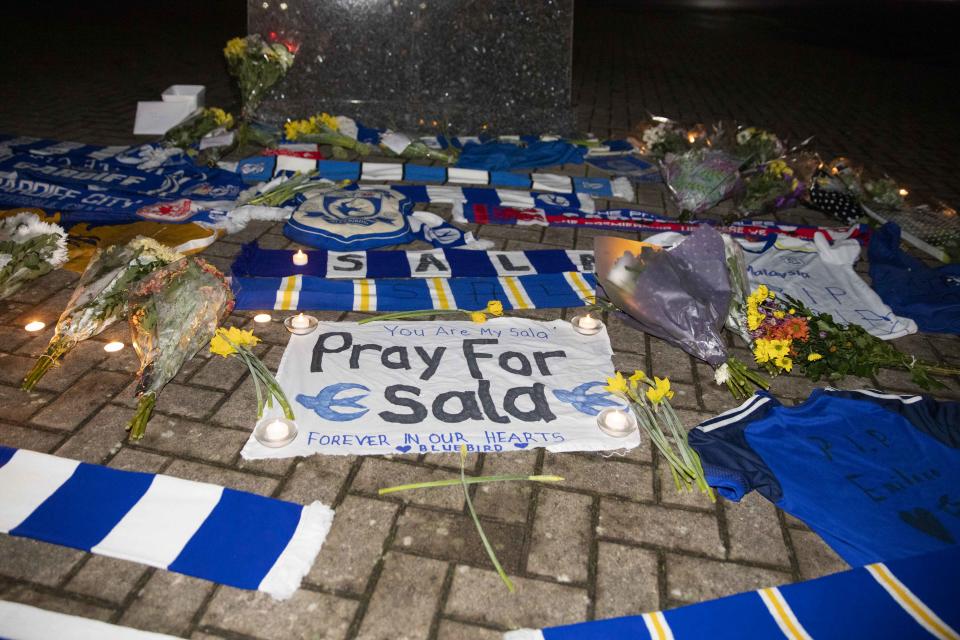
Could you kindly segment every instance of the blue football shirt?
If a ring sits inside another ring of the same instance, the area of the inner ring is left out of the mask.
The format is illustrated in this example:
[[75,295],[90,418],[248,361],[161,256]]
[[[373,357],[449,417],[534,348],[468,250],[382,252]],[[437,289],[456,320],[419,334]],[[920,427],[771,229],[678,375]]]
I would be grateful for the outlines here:
[[766,393],[760,392],[737,408],[702,423],[689,433],[689,443],[700,455],[707,480],[723,496],[736,501],[753,489],[787,512],[809,524],[847,563],[856,566],[934,551],[960,543],[960,402],[939,402],[926,396],[900,396],[869,390],[847,391],[817,388],[804,403],[788,408]]

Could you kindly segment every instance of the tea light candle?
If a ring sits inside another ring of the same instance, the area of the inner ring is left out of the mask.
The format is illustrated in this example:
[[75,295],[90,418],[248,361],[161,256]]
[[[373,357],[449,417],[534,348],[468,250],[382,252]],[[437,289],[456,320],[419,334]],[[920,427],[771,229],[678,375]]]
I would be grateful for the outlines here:
[[285,418],[263,418],[254,429],[253,434],[256,440],[261,444],[268,447],[275,448],[286,446],[295,440],[298,434],[298,430],[295,422]]
[[104,351],[111,353],[118,352],[124,348],[124,343],[119,341],[112,341],[103,346]]
[[589,312],[588,314],[575,316],[571,321],[573,328],[579,333],[586,335],[593,335],[597,333],[602,329],[603,325],[601,320],[592,316]]
[[615,437],[623,437],[633,432],[636,428],[635,420],[631,414],[619,409],[606,409],[600,413],[597,420],[599,428],[608,435]]
[[268,423],[264,429],[264,436],[270,440],[281,440],[289,435],[289,427],[286,423],[279,420],[275,420]]
[[309,319],[302,313],[300,313],[292,319],[291,324],[293,328],[300,329],[307,329],[310,325]]
[[304,266],[308,264],[308,255],[301,250],[297,250],[292,259],[294,265],[300,266]]
[[254,316],[253,320],[257,323],[269,323],[272,318],[270,314],[266,313],[261,313]]
[[31,321],[24,327],[25,331],[30,332],[36,332],[42,330],[47,325],[41,321]]

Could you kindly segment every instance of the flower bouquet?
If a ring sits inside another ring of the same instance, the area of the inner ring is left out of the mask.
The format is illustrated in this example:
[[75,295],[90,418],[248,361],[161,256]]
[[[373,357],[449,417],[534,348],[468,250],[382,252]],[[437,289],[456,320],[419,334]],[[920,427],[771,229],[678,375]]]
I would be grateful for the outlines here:
[[626,380],[619,371],[614,378],[608,378],[608,385],[605,389],[627,401],[641,426],[652,442],[668,462],[677,491],[692,491],[695,486],[715,502],[715,494],[706,481],[704,473],[698,454],[688,445],[687,434],[669,401],[674,395],[668,378],[648,378],[643,371],[637,370]]
[[194,355],[212,339],[220,322],[232,310],[234,302],[231,291],[222,274],[215,268],[200,258],[188,257],[169,264],[157,270],[139,282],[130,292],[130,322],[133,345],[140,360],[136,393],[139,400],[135,414],[128,427],[131,441],[142,438],[160,390],[176,375],[183,363]]
[[[257,419],[262,418],[265,405],[269,407],[273,407],[273,398],[277,399],[287,419],[294,420],[294,415],[286,395],[273,375],[250,349],[261,341],[250,330],[246,331],[231,327],[227,329],[220,327],[210,341],[210,353],[224,357],[235,357],[241,360],[248,367],[254,382],[258,404]],[[266,402],[261,389],[261,383],[267,389]]]
[[744,178],[744,190],[738,206],[739,211],[745,215],[753,215],[770,213],[777,210],[795,205],[803,194],[804,186],[798,179],[793,169],[782,160],[773,160],[759,167],[755,171]]
[[294,61],[295,55],[286,45],[279,43],[267,43],[257,33],[242,38],[238,37],[228,41],[224,49],[224,54],[230,75],[234,77],[239,86],[242,106],[241,119],[245,121],[251,120],[255,111],[267,91],[286,75]]
[[677,122],[661,117],[655,117],[636,126],[631,134],[627,136],[627,140],[642,154],[660,159],[664,158],[667,154],[679,154],[687,150],[689,146],[687,135]]
[[682,213],[681,217],[699,213],[714,206],[731,195],[740,184],[739,163],[737,159],[722,151],[701,148],[691,150],[678,155],[668,154],[661,163],[664,180]]
[[184,149],[188,154],[192,151],[196,153],[192,148],[202,138],[218,129],[228,130],[234,127],[234,120],[232,115],[219,108],[214,107],[199,110],[197,113],[180,124],[167,131],[163,139],[166,144]]
[[785,151],[784,145],[774,133],[753,127],[739,129],[735,137],[735,147],[731,150],[741,161],[741,167],[758,166],[783,156]]
[[762,284],[747,299],[747,322],[752,338],[752,348],[756,362],[766,368],[773,375],[791,371],[795,364],[809,378],[814,381],[824,378],[837,381],[848,375],[867,377],[875,375],[881,368],[896,368],[909,370],[914,383],[925,389],[944,386],[931,375],[960,375],[960,368],[945,367],[923,362],[910,355],[899,352],[890,344],[870,334],[857,324],[843,325],[836,323],[829,314],[820,314],[812,311],[800,302],[788,296],[779,297]]
[[769,385],[763,378],[730,355],[720,333],[729,313],[732,297],[732,289],[726,262],[724,243],[720,233],[705,225],[696,229],[682,242],[669,251],[656,246],[612,237],[597,237],[594,241],[596,264],[598,308],[617,313],[626,323],[679,347],[691,355],[710,364],[715,370],[715,382],[726,385],[734,397],[747,397],[753,385],[766,389]]
[[16,291],[26,282],[40,277],[61,266],[67,261],[66,232],[59,225],[43,222],[33,213],[25,212],[0,219],[0,301]]
[[55,332],[46,350],[23,380],[21,389],[32,390],[43,376],[68,352],[81,342],[98,334],[127,315],[127,298],[129,289],[153,271],[183,257],[169,248],[149,238],[140,236],[124,245],[113,245],[95,254],[88,264],[58,321]]

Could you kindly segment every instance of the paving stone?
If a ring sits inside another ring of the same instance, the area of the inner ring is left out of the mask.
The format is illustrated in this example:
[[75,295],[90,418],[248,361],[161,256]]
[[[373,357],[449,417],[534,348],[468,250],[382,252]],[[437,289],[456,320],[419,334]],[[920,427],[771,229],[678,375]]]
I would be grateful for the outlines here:
[[606,538],[612,538],[677,550],[686,550],[718,557],[724,557],[725,550],[720,538],[716,516],[712,514],[618,501],[605,498],[601,500],[600,514],[597,535]]
[[241,377],[249,374],[247,368],[232,358],[215,357],[206,361],[190,379],[190,384],[201,385],[218,389],[228,390],[234,387]]
[[194,419],[202,419],[216,407],[224,396],[222,393],[212,391],[191,386],[182,385],[175,383],[169,383],[158,397],[156,410],[162,413],[180,415]]
[[708,496],[697,489],[690,491],[681,491],[677,489],[667,462],[661,458],[658,462],[657,474],[659,481],[660,498],[659,503],[668,507],[680,506],[715,513],[715,505]]
[[127,561],[98,555],[91,555],[78,572],[71,578],[66,587],[69,591],[104,600],[120,605],[135,588],[142,577],[148,570],[146,566],[140,563]]
[[219,406],[211,419],[213,423],[235,428],[252,430],[256,423],[257,405],[255,388],[252,378],[248,377]]
[[433,615],[436,610],[447,569],[447,562],[391,552],[385,555],[383,568],[357,636],[357,640],[409,640],[426,639],[429,633]]
[[766,587],[782,585],[793,581],[789,573],[729,562],[715,561],[667,553],[667,595],[674,600],[684,602],[698,602]]
[[[498,482],[479,484],[473,497],[474,506],[478,514],[512,522],[524,523],[526,521],[530,497],[533,489],[531,482]],[[486,475],[517,474],[535,474],[537,456],[527,452],[512,452],[485,456],[481,474]]]
[[171,454],[197,457],[213,462],[228,463],[235,457],[247,439],[247,435],[240,432],[155,412],[147,427],[145,435],[139,442],[141,446]]
[[128,447],[124,447],[111,459],[108,466],[118,469],[151,473],[160,473],[166,463],[170,460],[163,456],[143,451]]
[[738,503],[723,501],[723,509],[729,534],[730,559],[760,562],[789,568],[789,558],[784,539],[774,505],[755,492],[750,492]]
[[16,602],[46,610],[95,620],[108,621],[115,614],[112,609],[86,602],[81,602],[73,599],[36,590],[27,585],[19,584],[0,590],[0,597],[3,601]]
[[453,621],[449,620],[441,620],[437,636],[437,640],[502,640],[503,634],[500,632],[485,628]]
[[586,619],[589,600],[586,590],[577,587],[539,580],[510,576],[517,591],[511,595],[495,571],[473,568],[461,565],[456,567],[444,612],[461,620],[494,626],[505,629],[536,628],[581,622]]
[[[490,562],[473,521],[469,516],[461,514],[450,514],[412,507],[408,507],[399,519],[393,545],[396,550],[409,552],[482,566],[489,566]],[[524,531],[521,527],[480,519],[485,533],[503,567],[509,572],[515,572],[520,570]]]
[[595,617],[601,619],[638,614],[660,609],[659,596],[659,574],[657,554],[653,551],[611,543],[601,542],[598,546]]
[[[38,383],[37,388],[43,390],[49,390],[61,392],[67,389],[90,370],[108,357],[107,353],[103,351],[102,344],[91,341],[85,341],[78,345],[60,361],[58,365],[50,370]],[[35,358],[30,358],[20,373],[20,380],[30,370],[35,362]]]
[[124,374],[95,371],[86,375],[33,417],[30,422],[55,429],[72,430],[127,385],[128,379]]
[[8,577],[48,586],[56,586],[84,556],[84,552],[60,546],[37,541],[31,539],[2,535],[0,539],[0,574]]
[[200,624],[268,640],[338,640],[346,638],[346,633],[357,607],[355,601],[315,592],[299,589],[289,600],[279,601],[263,593],[226,587],[220,587],[208,606]]
[[[366,588],[371,572],[382,556],[385,542],[394,522],[394,517],[399,507],[394,503],[355,496],[347,496],[337,508],[331,529],[311,570],[305,579],[309,582],[330,589],[362,594]],[[360,530],[364,535],[357,535]]]
[[0,419],[15,422],[24,422],[32,415],[39,411],[51,401],[53,394],[37,390],[27,392],[11,386],[0,385]]
[[[646,350],[644,338],[644,334],[613,315],[609,313],[605,325],[614,351],[618,353],[623,352],[628,352],[638,354],[644,354]],[[645,367],[638,367],[644,370]]]
[[532,540],[526,568],[533,573],[550,577],[560,582],[587,582],[589,554],[592,539],[591,528],[593,497],[543,488],[539,493],[532,535]]
[[172,572],[157,570],[150,577],[145,584],[138,592],[120,619],[119,624],[154,632],[178,635],[182,636],[189,630],[191,621],[206,597],[216,586],[211,582]]
[[0,445],[18,448],[30,449],[35,451],[48,452],[56,446],[63,438],[63,434],[40,431],[36,429],[17,426],[4,423],[0,423]]
[[17,351],[20,346],[31,341],[31,334],[26,332],[20,327],[4,326],[0,324],[0,345],[2,345],[5,351],[13,352]]
[[355,456],[325,456],[316,455],[299,459],[295,462],[295,467],[291,476],[287,481],[280,495],[284,499],[305,504],[317,500],[321,501],[327,504],[332,504],[346,480],[350,469],[355,459]]
[[56,455],[98,464],[103,462],[109,454],[119,449],[126,441],[128,432],[124,429],[133,415],[129,409],[108,404],[89,420],[85,425],[75,432],[55,451]]
[[279,484],[279,480],[237,471],[216,466],[181,460],[174,460],[164,472],[167,475],[189,480],[214,484],[229,488],[252,493],[263,496],[271,496]]
[[547,452],[544,460],[543,473],[558,475],[565,479],[556,486],[578,489],[603,494],[614,495],[638,501],[652,501],[654,498],[652,476],[652,471],[649,466],[633,464],[621,461],[615,457],[606,459],[595,455],[552,454]]
[[657,338],[650,337],[650,354],[652,362],[652,370],[646,372],[648,376],[669,377],[671,382],[676,381],[689,382],[693,380],[693,374],[689,356],[683,351]]
[[797,557],[801,578],[805,580],[811,579],[845,570],[850,567],[814,532],[790,529],[789,533]]
[[[456,473],[373,458],[365,458],[359,472],[352,485],[352,490],[376,495],[378,489],[404,484],[430,481],[459,477]],[[458,511],[464,507],[462,489],[458,486],[424,489],[400,492],[389,496],[391,498],[414,504],[438,507]]]

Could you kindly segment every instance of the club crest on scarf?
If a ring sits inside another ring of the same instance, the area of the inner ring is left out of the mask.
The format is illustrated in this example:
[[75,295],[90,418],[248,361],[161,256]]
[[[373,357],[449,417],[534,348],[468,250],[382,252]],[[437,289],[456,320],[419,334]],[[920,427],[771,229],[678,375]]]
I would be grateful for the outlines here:
[[323,192],[306,199],[294,213],[287,226],[286,233],[289,237],[306,244],[334,250],[347,249],[358,249],[406,241],[411,233],[407,217],[413,203],[397,191],[385,187],[380,188],[342,189]]

